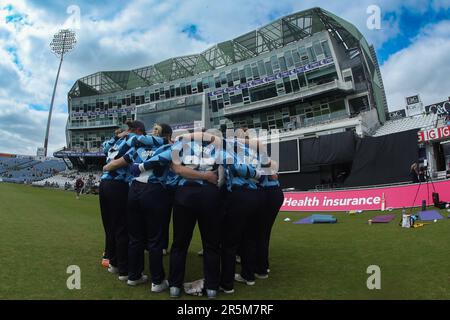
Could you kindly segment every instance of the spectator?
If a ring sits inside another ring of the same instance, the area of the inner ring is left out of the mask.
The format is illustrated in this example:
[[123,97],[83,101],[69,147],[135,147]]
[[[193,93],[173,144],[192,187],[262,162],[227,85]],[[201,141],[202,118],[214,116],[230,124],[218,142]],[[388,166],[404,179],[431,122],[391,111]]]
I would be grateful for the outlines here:
[[427,171],[425,167],[421,167],[419,170],[419,172],[418,176],[419,182],[425,182],[427,179]]
[[413,163],[410,168],[410,174],[411,182],[414,183],[418,183],[419,181],[419,176],[418,167],[417,163]]
[[84,182],[82,178],[78,178],[75,183],[76,198],[79,199],[79,197],[81,193],[84,186]]

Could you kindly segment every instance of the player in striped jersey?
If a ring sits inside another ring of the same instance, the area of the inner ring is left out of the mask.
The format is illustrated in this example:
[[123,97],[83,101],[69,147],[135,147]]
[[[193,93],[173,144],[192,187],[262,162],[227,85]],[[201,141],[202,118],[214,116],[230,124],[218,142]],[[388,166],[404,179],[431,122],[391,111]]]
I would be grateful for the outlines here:
[[220,156],[215,145],[211,144],[212,136],[208,135],[209,141],[197,140],[181,141],[177,142],[170,148],[157,153],[149,160],[140,165],[140,171],[153,170],[160,165],[168,170],[169,165],[180,177],[175,195],[173,215],[173,242],[170,252],[170,270],[169,274],[170,296],[175,298],[180,296],[184,278],[187,253],[195,225],[198,222],[204,249],[204,262],[203,266],[206,290],[209,298],[215,298],[219,287],[220,275],[220,237],[222,214],[219,189],[217,185],[218,178],[215,172],[217,168],[216,161]]
[[284,199],[284,195],[281,189],[277,173],[277,164],[274,160],[267,159],[268,161],[262,161],[263,163],[267,163],[271,168],[272,174],[262,176],[258,184],[261,200],[260,213],[256,225],[256,255],[255,278],[262,279],[268,278],[269,268],[269,248],[271,231]]
[[244,135],[237,139],[242,142],[249,148],[256,160],[257,167],[256,170],[260,172],[260,177],[257,184],[260,201],[260,206],[258,210],[258,216],[253,223],[248,225],[245,233],[250,240],[246,244],[251,246],[246,250],[254,254],[249,265],[243,261],[241,275],[236,277],[239,281],[244,282],[249,277],[254,274],[256,278],[261,279],[268,278],[269,268],[269,248],[270,236],[273,225],[280,208],[283,202],[284,196],[279,184],[277,172],[278,172],[278,164],[268,156],[266,147],[259,139],[249,139],[245,128]]
[[[173,207],[174,197],[176,188],[179,182],[180,176],[176,174],[173,170],[169,169],[165,181],[165,187],[169,197],[168,212],[166,216],[167,219],[163,228],[163,255],[167,255],[168,251],[169,243],[169,235],[170,223]],[[152,134],[156,136],[161,136],[163,130],[160,124],[156,123],[153,128]],[[173,144],[173,139],[169,139],[169,144]]]
[[[163,186],[165,177],[162,171],[154,170],[148,171],[142,174],[137,174],[131,166],[131,172],[134,176],[129,190],[127,207],[129,243],[128,247],[129,259],[128,285],[134,286],[147,282],[149,278],[143,274],[144,266],[144,249],[149,250],[149,263],[152,280],[152,292],[159,292],[167,288],[162,258],[162,227],[166,219],[168,200],[168,196]],[[121,158],[110,164],[113,167],[123,167],[132,164],[139,164],[150,158],[156,149],[168,143],[172,132],[170,126],[161,123],[161,136],[145,135],[133,138],[133,147]]]
[[[127,166],[113,170],[104,170],[101,179],[99,191],[99,196],[102,220],[105,232],[106,243],[105,248],[104,260],[108,260],[108,271],[114,273],[119,273],[119,277],[128,275],[128,239],[126,214],[127,198],[129,183],[131,176]],[[142,123],[136,122],[127,122],[128,130],[122,132],[116,131],[114,136],[109,140],[103,143],[104,151],[107,157],[106,162],[108,164],[122,157],[131,148],[134,137],[145,133],[145,128]]]
[[[232,144],[232,163],[227,163],[225,167],[226,171],[228,192],[226,197],[225,206],[225,218],[223,222],[223,229],[222,244],[221,264],[222,268],[221,281],[220,285],[222,290],[226,293],[234,293],[234,280],[245,282],[249,285],[254,285],[254,274],[250,274],[250,270],[254,269],[255,261],[255,254],[251,249],[254,245],[254,241],[252,224],[257,217],[260,204],[260,194],[257,189],[257,184],[261,174],[258,168],[257,160],[253,150],[246,145],[236,140],[229,140],[227,145]],[[240,248],[242,269],[241,274],[235,274],[236,255]]]

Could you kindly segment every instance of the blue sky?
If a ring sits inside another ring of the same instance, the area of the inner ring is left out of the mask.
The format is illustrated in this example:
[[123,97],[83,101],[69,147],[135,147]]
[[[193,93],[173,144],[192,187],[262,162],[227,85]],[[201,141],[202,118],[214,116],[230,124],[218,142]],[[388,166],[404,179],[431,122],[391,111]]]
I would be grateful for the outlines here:
[[432,6],[430,1],[428,6],[425,7],[425,12],[419,11],[409,10],[406,8],[399,13],[395,12],[387,12],[384,17],[387,20],[391,18],[398,19],[400,32],[397,36],[390,39],[380,47],[377,48],[377,52],[380,63],[382,63],[388,59],[390,55],[408,47],[423,27],[430,24],[435,24],[450,18],[450,9],[435,10]]
[[[54,31],[77,22],[77,47],[67,57],[63,65],[56,98],[50,138],[50,152],[65,145],[65,124],[67,117],[67,92],[77,78],[103,70],[124,70],[152,64],[171,57],[201,52],[216,43],[230,39],[266,24],[281,16],[313,7],[321,7],[353,23],[376,48],[388,99],[389,109],[395,110],[404,106],[404,97],[411,94],[420,93],[425,104],[441,101],[450,95],[450,57],[450,0],[412,0],[408,1],[392,0],[327,1],[302,0],[248,0],[244,2],[239,0],[218,1],[214,0],[132,0],[126,1],[0,0],[0,152],[11,152],[25,154],[34,154],[37,147],[42,145],[48,109],[59,60],[48,49]],[[369,30],[366,25],[368,17],[367,8],[371,5],[377,5],[381,11],[381,30]]]

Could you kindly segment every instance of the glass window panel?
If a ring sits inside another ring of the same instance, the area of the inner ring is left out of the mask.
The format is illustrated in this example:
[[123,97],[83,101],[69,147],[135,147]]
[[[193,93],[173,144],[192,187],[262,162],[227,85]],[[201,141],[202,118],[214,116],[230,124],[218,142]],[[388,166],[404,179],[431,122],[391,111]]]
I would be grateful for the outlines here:
[[237,69],[238,68],[233,68],[235,69],[232,69],[231,73],[232,77],[232,81],[236,81],[239,80],[239,73]]
[[291,81],[292,87],[294,92],[299,90],[300,88],[299,83],[297,79],[295,79]]
[[264,62],[261,60],[259,60],[258,63],[258,67],[259,75],[262,76],[267,75],[266,72],[264,65]]
[[314,61],[316,61],[316,56],[314,52],[312,45],[311,47],[308,47],[307,50],[308,57],[311,62]]
[[278,58],[281,71],[286,71],[287,69],[286,62],[284,57],[280,57]]
[[288,80],[284,80],[284,84],[285,90],[286,93],[290,93],[292,92],[292,88],[291,83],[289,79],[290,78],[284,78]]
[[290,68],[294,66],[293,58],[291,52],[292,51],[288,51],[286,52],[285,53],[286,64],[289,69]]
[[275,70],[279,69],[279,66],[277,56],[271,56],[270,60],[273,68]]
[[245,74],[246,78],[248,78],[252,77],[252,73],[250,65],[245,65],[244,70],[245,70]]
[[252,100],[253,102],[271,98],[277,96],[277,93],[276,88],[274,83],[273,83],[265,85],[256,87],[257,88],[252,88],[248,91],[250,91],[251,102]]
[[323,51],[326,57],[330,57],[332,56],[331,51],[329,46],[328,41],[324,41],[321,43]]
[[211,104],[212,110],[213,112],[217,112],[218,110],[218,105],[217,100],[211,100]]
[[221,80],[221,84],[225,84],[227,83],[227,79],[225,73],[226,72],[221,72],[220,75]]
[[299,52],[301,63],[301,65],[305,65],[305,64],[309,63],[309,58],[306,51],[305,46],[304,48],[303,46],[299,48]]
[[252,66],[252,73],[254,78],[259,78],[259,74],[257,66]]
[[316,55],[318,55],[323,54],[323,50],[322,47],[318,41],[316,43],[315,41],[313,45],[314,47],[314,51]]
[[232,75],[233,74],[229,73],[226,75],[228,86],[232,86],[233,84],[233,80]]
[[197,82],[197,89],[199,93],[204,91],[203,90],[202,82]]
[[221,86],[221,82],[219,77],[216,77],[215,80],[215,88],[220,88]]
[[241,94],[237,94],[239,95],[234,95],[230,97],[230,102],[231,104],[235,104],[243,102],[243,98]]
[[267,72],[267,74],[268,76],[273,75],[273,71],[272,66],[270,61],[266,62],[265,63],[265,68]]
[[239,71],[240,82],[242,83],[245,83],[246,82],[245,71],[246,70],[242,69],[240,70]]
[[345,110],[345,104],[343,100],[339,100],[337,101],[336,101],[329,103],[329,106],[330,112],[336,112]]
[[204,78],[202,78],[202,87],[203,89],[207,89],[209,87],[208,78],[206,77]]
[[141,121],[143,121],[147,127],[152,127],[154,123],[166,123],[170,125],[180,124],[187,123],[193,123],[194,121],[198,121],[202,119],[202,105],[191,105],[182,108],[160,111],[162,112],[154,112],[146,114],[141,114],[140,117]]

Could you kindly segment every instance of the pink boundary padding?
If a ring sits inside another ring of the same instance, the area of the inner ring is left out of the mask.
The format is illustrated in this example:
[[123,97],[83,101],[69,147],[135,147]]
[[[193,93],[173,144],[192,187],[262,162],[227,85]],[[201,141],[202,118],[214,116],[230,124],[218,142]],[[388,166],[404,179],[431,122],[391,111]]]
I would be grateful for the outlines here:
[[[284,192],[285,199],[280,211],[338,211],[361,210],[381,210],[384,197],[384,208],[396,208],[409,207],[413,206],[417,207],[422,205],[422,200],[427,200],[427,205],[433,204],[432,195],[434,190],[439,193],[440,201],[450,201],[450,180],[445,180],[437,182],[421,183],[419,188],[419,184],[410,184],[397,186],[366,188],[335,191],[290,192]],[[419,190],[416,201],[412,204],[418,188]]]

